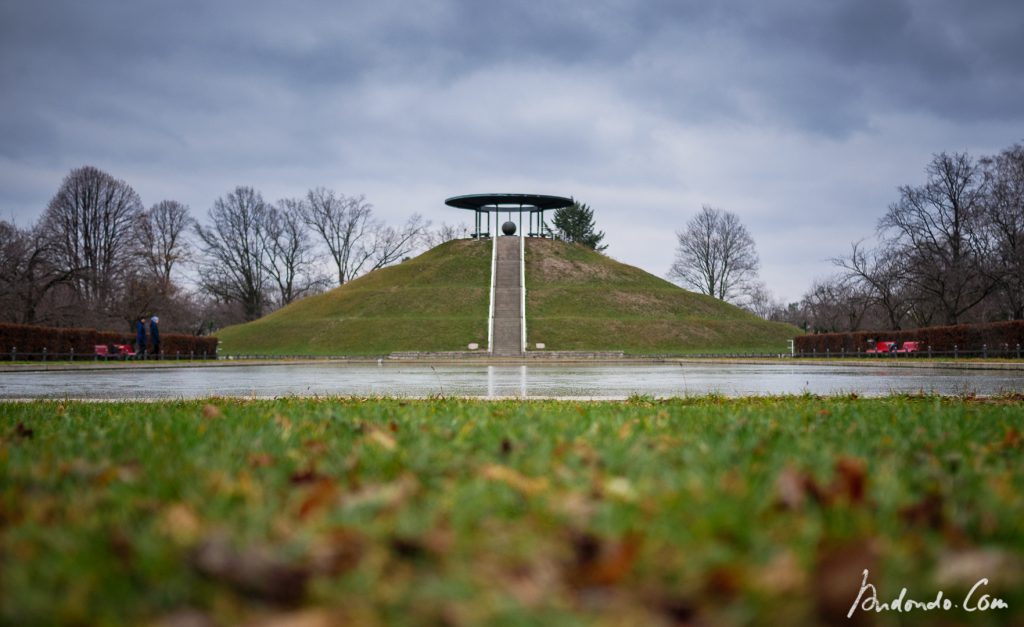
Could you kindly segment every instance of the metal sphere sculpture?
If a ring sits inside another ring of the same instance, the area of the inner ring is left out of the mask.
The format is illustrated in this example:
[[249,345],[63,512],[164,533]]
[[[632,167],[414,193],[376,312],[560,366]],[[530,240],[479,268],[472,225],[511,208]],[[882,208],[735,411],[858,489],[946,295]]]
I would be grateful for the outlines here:
[[502,224],[502,231],[504,235],[509,236],[514,235],[516,231],[516,224],[511,221],[507,221]]

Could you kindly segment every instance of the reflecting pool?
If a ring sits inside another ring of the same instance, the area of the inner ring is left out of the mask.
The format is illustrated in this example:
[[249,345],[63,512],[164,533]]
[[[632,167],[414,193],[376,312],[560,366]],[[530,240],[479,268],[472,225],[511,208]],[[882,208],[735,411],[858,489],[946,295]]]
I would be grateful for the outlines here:
[[713,393],[731,396],[811,393],[825,395],[855,393],[864,396],[878,396],[895,392],[953,394],[973,393],[985,395],[1024,391],[1024,370],[963,369],[944,365],[921,367],[825,364],[811,364],[787,361],[778,363],[751,363],[689,362],[669,364],[430,365],[382,363],[378,364],[290,364],[44,371],[0,373],[0,398],[172,399],[217,396],[269,398],[283,396],[381,396],[422,397],[435,396],[600,399],[620,399],[636,394],[657,397],[689,396]]

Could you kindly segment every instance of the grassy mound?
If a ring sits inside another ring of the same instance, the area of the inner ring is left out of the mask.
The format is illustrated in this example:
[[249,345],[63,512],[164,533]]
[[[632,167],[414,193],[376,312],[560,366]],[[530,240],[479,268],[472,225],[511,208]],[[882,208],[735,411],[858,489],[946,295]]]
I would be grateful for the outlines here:
[[[433,351],[464,350],[471,341],[486,349],[491,251],[491,241],[458,240],[445,243],[407,262],[373,272],[324,294],[303,299],[258,320],[220,330],[221,354],[304,355],[379,355],[397,351]],[[689,292],[635,267],[625,265],[586,248],[550,240],[528,239],[526,245],[527,311],[528,341],[545,343],[548,350],[623,350],[628,354],[663,354],[783,352],[799,330],[789,325],[766,322],[749,313],[717,299]]]
[[490,241],[457,240],[448,242],[404,263],[375,271],[328,292],[300,300],[256,321],[223,329],[217,333],[222,341],[221,352],[229,354],[302,355],[375,355],[407,350],[435,351],[465,349],[470,341],[486,346],[491,252]]
[[526,243],[527,332],[529,343],[543,342],[549,350],[623,350],[628,354],[744,353],[753,352],[776,353],[787,351],[787,341],[801,332],[788,324],[767,322],[746,311],[711,297],[690,292],[635,267],[626,265],[583,247],[550,240],[528,239]]

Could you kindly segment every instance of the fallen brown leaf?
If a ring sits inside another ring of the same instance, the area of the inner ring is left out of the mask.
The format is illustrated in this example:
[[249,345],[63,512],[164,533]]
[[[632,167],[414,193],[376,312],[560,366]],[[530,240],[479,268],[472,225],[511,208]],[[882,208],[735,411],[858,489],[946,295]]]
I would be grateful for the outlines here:
[[122,565],[130,567],[136,556],[135,546],[127,532],[122,527],[115,527],[110,530],[108,539],[111,554],[115,556]]
[[14,434],[17,438],[22,439],[32,439],[34,436],[34,430],[23,423],[19,421],[16,426]]
[[250,466],[257,467],[266,467],[272,465],[274,461],[273,457],[267,453],[260,452],[258,453],[253,453],[248,456],[248,462]]
[[126,483],[132,483],[139,479],[142,473],[142,466],[138,461],[132,460],[121,464],[117,468],[117,479]]
[[609,498],[623,502],[632,503],[637,500],[638,494],[632,483],[626,477],[611,477],[604,480],[601,489],[602,494]]
[[368,441],[376,444],[388,451],[392,451],[397,448],[397,444],[394,438],[381,430],[374,429],[369,432],[366,438]]
[[293,472],[289,477],[290,483],[294,485],[300,485],[318,482],[328,478],[316,471],[315,467],[311,466],[309,467],[300,469]]
[[419,489],[419,482],[413,474],[406,474],[389,483],[383,484],[368,484],[355,491],[346,493],[342,501],[343,507],[350,508],[365,506],[373,506],[387,508],[393,508],[402,504],[416,493]]
[[495,464],[491,464],[483,467],[480,474],[487,479],[503,483],[522,493],[527,496],[533,496],[548,489],[548,481],[546,477],[528,477],[509,467]]
[[807,574],[799,562],[797,556],[790,550],[781,550],[764,565],[753,572],[752,579],[753,585],[762,591],[774,596],[785,594],[791,594],[803,591],[807,584]]
[[313,543],[309,551],[309,562],[312,572],[330,576],[335,576],[351,570],[356,567],[364,554],[366,549],[366,541],[362,534],[355,529],[345,528],[339,528],[332,531]]
[[856,612],[848,619],[847,614],[862,583],[864,570],[872,570],[877,561],[878,553],[875,543],[868,538],[840,543],[823,542],[818,548],[815,566],[813,572],[812,587],[817,613],[822,622],[829,625],[855,625],[868,624],[873,620],[871,616],[862,612]]
[[152,625],[152,627],[215,627],[216,623],[210,615],[200,610],[192,608],[183,608],[159,618]]
[[944,501],[941,493],[935,490],[931,490],[923,496],[921,500],[899,510],[900,517],[907,523],[912,526],[926,527],[935,530],[944,528],[946,520],[944,513]]
[[740,569],[733,565],[719,565],[709,569],[705,576],[704,590],[708,595],[725,600],[735,597],[740,591],[742,587],[744,576]]
[[685,627],[703,624],[698,619],[697,607],[690,599],[681,597],[670,597],[662,600],[656,604],[660,610],[671,622],[671,624],[680,627]]
[[79,478],[89,480],[95,480],[102,475],[106,468],[102,465],[91,462],[81,458],[75,458],[69,461],[61,462],[58,467],[58,472],[62,475],[68,475]]
[[534,609],[551,602],[552,597],[562,592],[562,573],[557,562],[546,555],[537,555],[509,561],[480,565],[480,574],[496,584],[504,592],[508,592],[522,607]]
[[424,557],[428,555],[428,550],[424,543],[418,538],[407,536],[393,536],[389,541],[388,545],[393,553],[398,557],[408,560],[416,560]]
[[191,507],[184,503],[175,503],[165,509],[161,517],[160,527],[163,532],[181,545],[191,544],[197,539],[202,528],[199,518]]
[[567,574],[567,581],[574,587],[608,586],[618,583],[631,569],[643,542],[643,536],[635,532],[627,532],[616,542],[607,542],[589,532],[573,534],[570,538],[574,553],[575,559]]
[[[106,486],[115,481],[120,481],[126,483],[132,483],[136,481],[140,474],[141,468],[138,462],[131,461],[121,465],[102,467],[97,467],[96,473],[94,478],[97,484],[102,486]],[[97,469],[102,468],[102,470]]]
[[945,554],[940,557],[935,578],[937,585],[941,587],[968,589],[981,579],[986,578],[994,585],[1007,589],[1019,586],[1024,576],[1024,564],[1020,558],[1002,549],[994,548],[974,548]]
[[807,476],[791,467],[787,467],[781,471],[776,480],[776,492],[777,502],[782,508],[793,510],[800,510],[804,506],[808,489]]
[[1024,439],[1019,431],[1011,426],[1006,432],[1002,444],[1003,448],[1009,449],[1010,448],[1020,448]]
[[303,442],[304,448],[313,455],[320,455],[327,452],[328,448],[326,443],[318,439],[308,439]]
[[339,491],[337,484],[333,479],[327,478],[323,478],[318,480],[314,483],[301,503],[299,508],[298,515],[300,519],[305,519],[314,513],[324,508],[331,503],[336,502]]
[[790,467],[783,469],[776,479],[776,502],[782,508],[794,510],[801,509],[808,497],[823,506],[830,506],[839,501],[844,501],[852,505],[864,504],[867,500],[867,465],[862,459],[849,457],[841,457],[836,461],[833,481],[824,487],[810,475]]
[[836,463],[836,477],[832,491],[834,496],[845,496],[853,504],[861,504],[866,500],[867,480],[867,464],[861,459],[849,457],[840,457]]
[[426,548],[433,553],[439,556],[448,554],[455,542],[455,534],[447,524],[442,523],[428,531],[423,537],[423,542]]
[[336,627],[340,625],[352,624],[343,614],[339,614],[336,610],[330,610],[322,608],[314,608],[282,613],[275,613],[267,616],[263,616],[246,623],[246,627]]
[[222,582],[242,593],[268,602],[284,605],[294,605],[303,598],[310,573],[309,569],[288,562],[266,547],[249,547],[237,550],[226,536],[216,535],[207,538],[196,548],[191,557],[191,563],[197,571],[213,580]]
[[569,443],[563,441],[559,441],[552,451],[552,458],[556,460],[561,461],[569,450]]
[[586,465],[593,466],[602,464],[600,455],[592,445],[582,439],[577,439],[573,444],[572,449]]

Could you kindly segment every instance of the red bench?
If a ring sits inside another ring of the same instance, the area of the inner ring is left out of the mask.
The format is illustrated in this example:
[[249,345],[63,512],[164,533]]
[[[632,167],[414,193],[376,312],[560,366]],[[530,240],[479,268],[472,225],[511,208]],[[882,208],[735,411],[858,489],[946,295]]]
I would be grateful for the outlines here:
[[873,348],[870,348],[865,351],[868,354],[875,354],[895,352],[897,351],[897,343],[889,341],[878,341]]
[[136,354],[131,345],[125,344],[113,344],[109,345],[94,345],[94,353],[97,358],[102,357],[106,359],[113,357],[114,358],[124,359],[130,357],[134,357]]
[[115,344],[114,346],[119,352],[119,356],[123,358],[134,357],[136,353],[130,344]]
[[898,342],[892,341],[878,341],[874,347],[864,351],[868,354],[897,353],[904,354],[918,352],[920,349],[920,342],[916,341],[906,341],[900,346]]

